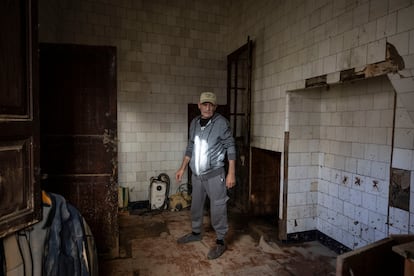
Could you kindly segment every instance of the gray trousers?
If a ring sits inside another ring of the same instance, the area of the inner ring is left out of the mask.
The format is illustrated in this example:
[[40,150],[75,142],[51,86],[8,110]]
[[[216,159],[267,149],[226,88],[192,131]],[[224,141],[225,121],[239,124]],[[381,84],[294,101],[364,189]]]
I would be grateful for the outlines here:
[[225,183],[225,170],[222,168],[205,175],[197,176],[193,174],[192,177],[192,202],[191,207],[192,231],[198,233],[202,233],[204,204],[207,194],[210,200],[210,211],[211,223],[216,233],[216,239],[223,240],[228,230],[227,209],[227,201],[229,198],[227,195],[227,189]]

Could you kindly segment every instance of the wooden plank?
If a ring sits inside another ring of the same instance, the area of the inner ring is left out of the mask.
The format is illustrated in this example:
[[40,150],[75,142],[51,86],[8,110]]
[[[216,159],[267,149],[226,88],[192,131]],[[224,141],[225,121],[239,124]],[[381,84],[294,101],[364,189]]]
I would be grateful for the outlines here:
[[396,235],[378,241],[346,253],[342,254],[337,257],[336,272],[336,276],[367,275],[402,275],[404,270],[404,259],[394,252],[392,248],[397,245],[403,243],[414,241],[414,235]]
[[308,88],[324,86],[328,85],[327,84],[327,75],[320,75],[322,76],[318,76],[306,79],[305,82],[305,87]]
[[414,241],[412,241],[412,242],[400,244],[392,247],[392,250],[400,255],[405,258],[407,258],[414,259]]

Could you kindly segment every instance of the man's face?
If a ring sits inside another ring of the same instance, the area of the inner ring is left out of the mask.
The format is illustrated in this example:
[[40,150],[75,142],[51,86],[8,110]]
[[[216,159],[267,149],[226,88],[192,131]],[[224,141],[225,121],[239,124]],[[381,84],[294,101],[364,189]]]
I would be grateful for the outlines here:
[[212,117],[215,111],[217,106],[211,103],[207,102],[203,103],[199,103],[198,106],[198,107],[201,113],[201,117],[204,119],[208,119],[208,118]]

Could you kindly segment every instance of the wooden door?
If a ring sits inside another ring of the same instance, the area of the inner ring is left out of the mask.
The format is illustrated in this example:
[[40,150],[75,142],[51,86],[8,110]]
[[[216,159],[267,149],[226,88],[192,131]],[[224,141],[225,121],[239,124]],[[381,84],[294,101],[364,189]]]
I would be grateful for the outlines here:
[[280,177],[281,153],[252,147],[252,152],[251,156],[252,160],[251,173],[251,185],[250,208],[252,215],[258,216],[269,217],[272,221],[276,222],[279,214],[279,209],[280,187],[279,189]]
[[252,60],[253,42],[248,38],[247,43],[227,56],[227,102],[229,106],[229,112],[230,122],[235,140],[237,149],[236,172],[236,185],[232,190],[231,202],[243,211],[248,212],[250,208],[250,201],[249,197],[250,193],[250,134],[251,123],[250,121],[251,113],[251,88]]
[[117,148],[116,135],[117,131],[116,90],[116,49],[112,47],[59,44],[40,44],[40,104],[41,152],[42,184],[45,190],[61,194],[80,211],[90,226],[96,240],[98,253],[104,256],[117,256],[118,252],[117,189]]
[[36,222],[41,219],[41,198],[39,178],[39,127],[38,98],[37,13],[37,1],[0,1],[0,134],[0,237],[12,233]]

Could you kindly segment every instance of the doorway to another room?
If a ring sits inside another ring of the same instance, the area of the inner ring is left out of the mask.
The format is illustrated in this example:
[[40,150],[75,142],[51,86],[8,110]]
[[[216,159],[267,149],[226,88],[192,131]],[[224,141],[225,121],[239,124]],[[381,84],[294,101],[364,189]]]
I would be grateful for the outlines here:
[[252,219],[265,218],[276,233],[279,210],[280,184],[280,175],[281,153],[251,147],[251,105],[252,83],[252,54],[254,46],[253,41],[248,38],[247,43],[228,55],[227,60],[227,101],[229,109],[229,120],[232,128],[236,143],[238,156],[236,164],[236,185],[230,193],[230,205],[236,208],[246,214]]

